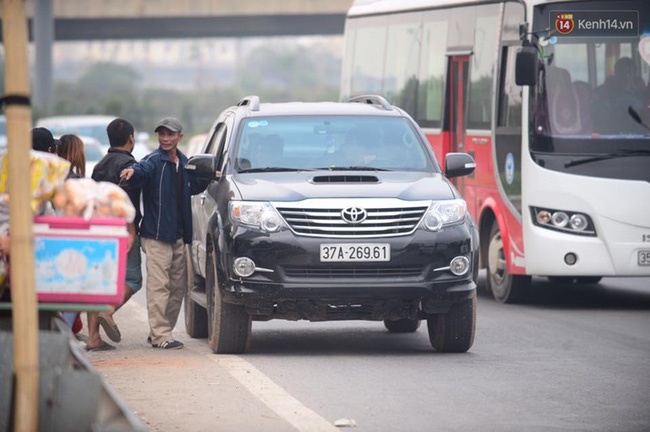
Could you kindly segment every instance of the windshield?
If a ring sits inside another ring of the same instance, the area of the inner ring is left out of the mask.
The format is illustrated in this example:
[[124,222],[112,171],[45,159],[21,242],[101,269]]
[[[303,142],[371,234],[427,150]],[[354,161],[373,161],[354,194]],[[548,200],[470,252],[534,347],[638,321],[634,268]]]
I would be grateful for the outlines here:
[[375,116],[288,116],[284,117],[253,118],[243,121],[236,152],[235,167],[238,172],[278,171],[287,170],[315,170],[319,169],[340,170],[352,169],[371,170],[404,170],[429,171],[434,170],[430,154],[421,139],[407,119]]
[[[621,149],[650,148],[650,1],[638,1],[560,3],[543,5],[535,8],[534,31],[542,62],[540,77],[533,104],[534,124],[533,150],[566,153],[612,152]],[[559,30],[569,31],[565,36]]]
[[91,125],[77,125],[70,123],[70,124],[51,126],[45,126],[51,131],[53,135],[58,136],[66,134],[74,134],[80,136],[85,136],[94,138],[104,146],[110,146],[106,130],[107,124]]
[[86,161],[95,162],[101,160],[104,154],[100,146],[95,144],[85,143],[84,148],[84,153]]

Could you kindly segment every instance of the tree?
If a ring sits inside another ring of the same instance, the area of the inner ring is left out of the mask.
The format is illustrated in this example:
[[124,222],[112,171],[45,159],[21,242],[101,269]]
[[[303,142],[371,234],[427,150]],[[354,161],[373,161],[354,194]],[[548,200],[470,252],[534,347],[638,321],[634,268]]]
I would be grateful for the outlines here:
[[120,116],[132,122],[137,130],[151,132],[161,117],[176,116],[183,122],[186,136],[207,132],[221,111],[237,102],[246,95],[257,94],[263,102],[338,100],[341,60],[323,45],[302,46],[286,43],[276,43],[252,51],[244,60],[245,66],[240,73],[238,82],[234,85],[218,86],[196,90],[181,90],[164,87],[148,87],[139,73],[130,66],[112,63],[98,63],[90,65],[75,83],[59,82],[55,84],[55,101],[52,112],[38,112],[39,116],[58,115],[100,114]]

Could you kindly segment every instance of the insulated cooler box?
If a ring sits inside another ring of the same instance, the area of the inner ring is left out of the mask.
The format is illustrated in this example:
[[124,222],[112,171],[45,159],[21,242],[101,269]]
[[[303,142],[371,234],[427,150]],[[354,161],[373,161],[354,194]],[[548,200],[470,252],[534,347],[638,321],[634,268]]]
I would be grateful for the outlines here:
[[93,218],[86,220],[80,217],[39,216],[34,219],[35,286],[39,302],[85,303],[119,305],[123,301],[125,279],[128,235],[125,220],[118,218]]

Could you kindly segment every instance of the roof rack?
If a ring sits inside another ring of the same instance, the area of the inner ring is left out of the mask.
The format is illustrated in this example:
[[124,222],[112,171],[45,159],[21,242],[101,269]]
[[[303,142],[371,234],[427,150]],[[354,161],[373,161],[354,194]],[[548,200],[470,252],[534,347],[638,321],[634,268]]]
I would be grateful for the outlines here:
[[376,105],[386,110],[393,110],[392,105],[383,97],[379,95],[362,95],[358,96],[350,97],[349,102],[365,103],[367,104]]
[[259,97],[255,95],[249,95],[240,100],[237,104],[237,106],[246,106],[252,111],[259,111],[259,106],[260,104]]

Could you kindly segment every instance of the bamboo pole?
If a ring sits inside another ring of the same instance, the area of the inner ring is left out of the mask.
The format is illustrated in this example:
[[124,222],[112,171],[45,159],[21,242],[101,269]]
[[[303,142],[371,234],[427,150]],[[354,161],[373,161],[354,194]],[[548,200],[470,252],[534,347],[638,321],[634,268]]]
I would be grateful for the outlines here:
[[8,97],[6,109],[8,149],[8,188],[10,196],[10,217],[11,291],[13,307],[14,359],[15,374],[14,431],[36,431],[38,427],[38,384],[39,380],[38,359],[38,318],[35,288],[32,222],[33,218],[30,206],[30,160],[29,151],[31,147],[31,107],[25,104],[24,98],[30,96],[27,50],[28,39],[24,0],[2,0],[2,21],[5,58],[5,97]]

